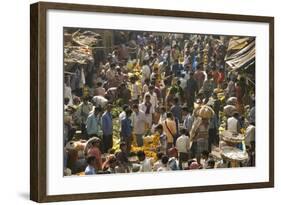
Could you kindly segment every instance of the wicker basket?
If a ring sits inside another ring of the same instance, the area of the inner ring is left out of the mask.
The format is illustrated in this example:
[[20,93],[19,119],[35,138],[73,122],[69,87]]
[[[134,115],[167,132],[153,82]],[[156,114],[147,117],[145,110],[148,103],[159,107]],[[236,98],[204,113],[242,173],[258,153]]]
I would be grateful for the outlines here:
[[245,136],[241,134],[239,134],[233,133],[227,130],[220,132],[221,138],[221,139],[227,143],[228,145],[233,146],[238,145],[236,144],[242,143],[245,138]]

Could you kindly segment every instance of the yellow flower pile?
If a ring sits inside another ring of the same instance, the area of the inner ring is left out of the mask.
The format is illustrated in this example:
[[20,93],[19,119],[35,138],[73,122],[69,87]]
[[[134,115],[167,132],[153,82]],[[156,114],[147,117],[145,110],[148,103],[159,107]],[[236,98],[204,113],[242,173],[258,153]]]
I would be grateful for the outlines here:
[[143,138],[143,141],[144,143],[142,147],[138,147],[135,142],[135,136],[131,147],[131,151],[136,153],[136,152],[140,151],[144,151],[146,155],[146,157],[154,159],[156,162],[157,158],[157,148],[159,145],[160,136],[158,135],[151,135]]
[[113,136],[113,147],[112,148],[116,151],[114,152],[120,151],[120,146],[119,148],[120,144],[120,138],[119,140],[117,136]]

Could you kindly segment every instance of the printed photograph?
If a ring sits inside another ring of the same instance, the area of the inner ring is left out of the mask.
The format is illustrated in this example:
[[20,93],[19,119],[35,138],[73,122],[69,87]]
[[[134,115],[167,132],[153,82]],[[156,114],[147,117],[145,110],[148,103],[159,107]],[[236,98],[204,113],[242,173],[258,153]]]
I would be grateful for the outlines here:
[[63,135],[63,176],[81,176],[90,175],[153,172],[159,174],[163,172],[185,171],[211,169],[255,167],[255,36],[239,36],[187,33],[181,33],[146,31],[139,31],[65,27],[63,31],[63,43],[64,62],[63,66],[64,80],[63,88],[64,92]]

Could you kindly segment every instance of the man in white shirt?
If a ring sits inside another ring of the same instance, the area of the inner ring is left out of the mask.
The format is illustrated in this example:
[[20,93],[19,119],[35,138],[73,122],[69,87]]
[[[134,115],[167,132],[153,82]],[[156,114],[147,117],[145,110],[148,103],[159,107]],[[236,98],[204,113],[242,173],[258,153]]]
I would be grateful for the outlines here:
[[239,113],[237,112],[235,112],[232,117],[228,118],[227,121],[226,127],[228,131],[232,132],[233,133],[240,133],[241,131],[240,132],[241,127],[238,118],[239,120]]
[[181,132],[181,136],[179,137],[178,138],[176,142],[176,149],[178,150],[179,156],[179,167],[181,171],[183,169],[182,164],[183,162],[187,162],[189,159],[190,141],[190,139],[187,133],[186,129],[181,129],[180,134]]
[[152,120],[153,114],[155,111],[153,106],[151,102],[150,95],[146,95],[145,97],[145,101],[139,105],[139,111],[140,109],[143,113],[144,112],[146,119],[147,122],[149,127],[150,128],[152,124]]
[[145,98],[148,94],[150,97],[150,101],[152,105],[154,110],[155,110],[158,105],[158,102],[157,95],[154,91],[154,86],[152,85],[149,86],[149,91],[145,93],[144,97],[145,95]]
[[132,121],[133,127],[133,131],[136,136],[137,145],[140,147],[143,146],[143,137],[145,133],[145,127],[147,122],[146,119],[145,113],[143,111],[139,110],[139,106],[138,104],[134,104],[132,108],[133,108]]

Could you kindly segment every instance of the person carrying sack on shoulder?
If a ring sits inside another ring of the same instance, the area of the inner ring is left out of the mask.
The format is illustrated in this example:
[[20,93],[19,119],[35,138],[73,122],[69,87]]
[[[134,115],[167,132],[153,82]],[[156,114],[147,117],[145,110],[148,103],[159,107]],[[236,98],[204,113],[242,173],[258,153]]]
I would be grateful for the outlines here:
[[177,130],[177,126],[175,120],[174,121],[173,116],[171,112],[168,112],[166,115],[167,119],[163,121],[162,125],[165,133],[166,133],[167,137],[167,149],[169,149],[173,147],[174,138],[176,138]]

